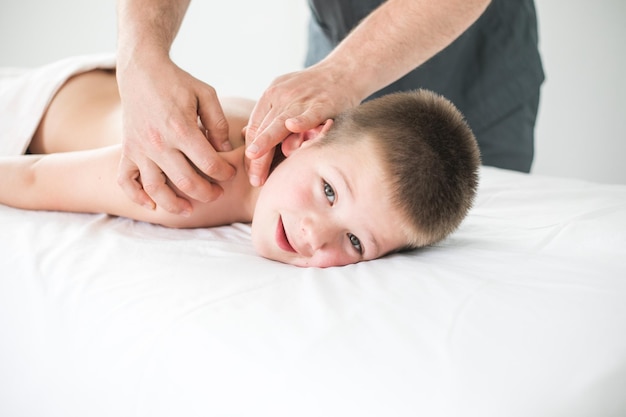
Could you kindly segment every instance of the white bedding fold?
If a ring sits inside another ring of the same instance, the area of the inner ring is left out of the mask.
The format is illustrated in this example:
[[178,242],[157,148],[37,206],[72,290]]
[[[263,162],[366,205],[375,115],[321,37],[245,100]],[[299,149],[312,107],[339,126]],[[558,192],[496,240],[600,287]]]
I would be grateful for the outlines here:
[[75,74],[97,68],[111,68],[115,66],[115,58],[113,54],[96,54],[78,56],[65,59],[40,67],[20,70],[15,68],[0,72],[0,156],[19,155],[25,152],[44,112],[54,95],[69,77]]

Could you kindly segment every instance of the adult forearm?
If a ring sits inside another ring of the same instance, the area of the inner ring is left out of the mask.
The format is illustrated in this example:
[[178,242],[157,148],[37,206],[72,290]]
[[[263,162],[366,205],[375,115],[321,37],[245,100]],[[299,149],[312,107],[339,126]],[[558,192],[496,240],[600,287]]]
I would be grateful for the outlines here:
[[426,61],[451,43],[467,29],[485,10],[491,0],[388,0],[361,22],[327,58],[318,64],[336,75],[336,81],[341,85],[352,85],[353,91],[363,99],[371,94],[395,81]]
[[117,7],[118,29],[118,65],[123,65],[137,53],[150,54],[155,54],[168,57],[171,46],[180,27],[189,4],[191,0],[118,0]]

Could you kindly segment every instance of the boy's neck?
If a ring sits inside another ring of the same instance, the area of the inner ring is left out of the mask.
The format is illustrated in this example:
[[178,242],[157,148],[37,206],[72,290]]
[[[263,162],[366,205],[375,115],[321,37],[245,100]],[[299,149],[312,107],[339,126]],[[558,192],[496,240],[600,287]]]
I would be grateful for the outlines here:
[[249,223],[252,219],[260,191],[262,187],[254,187],[250,184],[245,166],[244,146],[240,146],[231,151],[220,153],[236,170],[235,177],[227,181],[218,183],[224,188],[224,195],[231,195],[233,210],[237,211],[241,210],[241,217],[246,219]]

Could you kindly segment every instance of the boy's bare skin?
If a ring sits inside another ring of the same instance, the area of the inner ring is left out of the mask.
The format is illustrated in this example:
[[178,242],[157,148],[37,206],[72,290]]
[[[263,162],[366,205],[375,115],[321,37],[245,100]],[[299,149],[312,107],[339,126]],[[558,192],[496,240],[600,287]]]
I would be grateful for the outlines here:
[[121,121],[121,110],[117,88],[110,80],[115,80],[113,71],[95,70],[72,77],[59,89],[42,118],[29,146],[30,154],[44,154],[98,148],[118,144]]
[[[23,209],[94,213],[105,213],[172,227],[213,227],[240,222],[251,223],[251,236],[254,249],[263,257],[294,265],[324,267],[349,264],[377,258],[407,245],[409,240],[404,213],[397,207],[388,191],[386,168],[372,139],[365,134],[356,145],[340,141],[319,146],[335,122],[331,120],[302,134],[292,134],[282,142],[281,149],[286,159],[277,165],[263,187],[251,187],[244,166],[243,130],[252,107],[252,101],[241,99],[222,99],[222,105],[228,121],[233,150],[222,153],[223,158],[236,169],[233,179],[216,183],[223,189],[223,196],[208,203],[194,201],[186,217],[173,213],[166,207],[142,207],[129,198],[116,179],[121,157],[121,116],[114,73],[98,70],[75,76],[56,95],[43,118],[29,149],[32,154],[0,158],[0,203]],[[167,177],[159,174],[158,180],[164,183]],[[154,184],[154,179],[147,179],[136,177]],[[181,196],[179,188],[169,184]],[[42,155],[36,152],[55,152]]]
[[[78,75],[68,80],[53,99],[34,136],[28,151],[33,154],[54,154],[42,156],[36,155],[15,157],[14,164],[29,164],[31,175],[22,181],[36,181],[41,184],[36,188],[10,181],[5,182],[14,184],[15,190],[30,205],[23,208],[98,213],[104,212],[172,227],[206,227],[250,220],[258,191],[249,185],[243,162],[244,140],[242,132],[255,102],[243,99],[226,99],[221,103],[229,121],[229,138],[234,147],[233,151],[223,153],[224,158],[237,169],[237,175],[230,180],[220,184],[225,193],[213,202],[207,203],[192,201],[193,210],[185,216],[173,214],[161,207],[149,208],[139,206],[128,198],[116,182],[118,166],[121,154],[121,110],[115,77],[112,71],[96,70]],[[28,190],[46,190],[35,198],[29,197]],[[37,175],[40,169],[45,169],[46,175]],[[73,187],[63,186],[72,182]]]

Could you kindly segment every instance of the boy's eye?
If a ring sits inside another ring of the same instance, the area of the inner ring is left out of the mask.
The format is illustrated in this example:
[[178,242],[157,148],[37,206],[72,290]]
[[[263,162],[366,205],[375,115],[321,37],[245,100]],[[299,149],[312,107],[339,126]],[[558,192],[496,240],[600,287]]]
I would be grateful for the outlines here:
[[351,233],[347,233],[347,235],[349,239],[351,244],[359,254],[362,254],[363,252],[363,248],[362,248],[360,240],[354,235]]
[[336,198],[335,193],[331,185],[324,181],[323,184],[324,193],[330,203],[333,204]]

